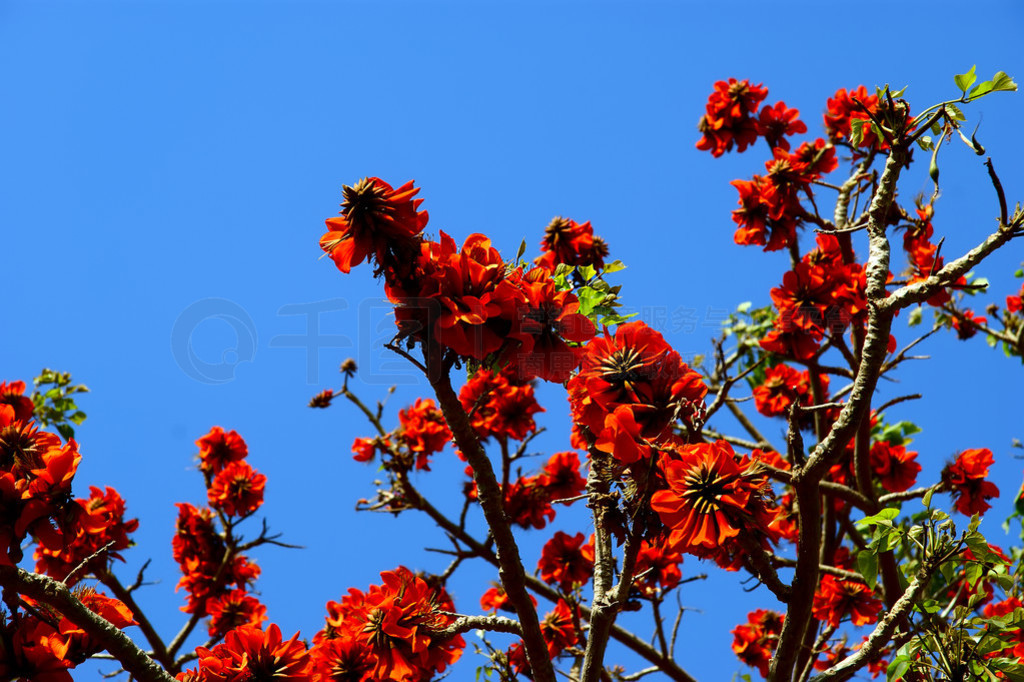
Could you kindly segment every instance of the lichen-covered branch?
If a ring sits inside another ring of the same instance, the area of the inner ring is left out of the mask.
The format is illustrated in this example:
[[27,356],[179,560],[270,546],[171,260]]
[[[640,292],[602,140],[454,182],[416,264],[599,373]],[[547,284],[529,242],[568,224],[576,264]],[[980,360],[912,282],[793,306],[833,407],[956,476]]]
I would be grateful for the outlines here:
[[140,682],[174,682],[174,678],[118,628],[102,617],[90,610],[74,596],[65,584],[43,575],[28,572],[20,568],[4,567],[0,569],[0,585],[53,607],[88,634],[90,638],[102,643],[103,648],[110,653],[132,677]]

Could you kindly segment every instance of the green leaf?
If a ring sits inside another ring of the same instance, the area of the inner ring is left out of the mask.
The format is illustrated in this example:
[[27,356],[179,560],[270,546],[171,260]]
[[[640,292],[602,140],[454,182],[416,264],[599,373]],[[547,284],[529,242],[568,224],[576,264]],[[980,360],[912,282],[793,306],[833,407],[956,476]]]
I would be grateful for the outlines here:
[[993,77],[992,82],[993,84],[992,91],[1017,91],[1017,85],[1012,78],[1002,71],[998,71]]
[[935,488],[929,488],[925,494],[923,498],[923,503],[926,508],[930,508],[933,495],[935,491]]
[[891,681],[895,680],[899,680],[910,670],[911,660],[908,656],[898,656],[889,664],[887,671],[887,680]]
[[875,552],[866,549],[860,551],[857,555],[858,570],[864,578],[866,585],[873,590],[877,582],[878,572],[878,557]]
[[866,517],[857,521],[856,524],[862,528],[878,525],[892,526],[891,521],[899,515],[899,508],[886,508],[874,515]]
[[580,266],[578,269],[579,274],[585,282],[588,282],[596,276],[597,272],[595,268],[591,265],[584,266]]
[[912,326],[911,327],[919,325],[922,321],[923,315],[923,309],[919,307],[912,310],[911,311],[908,318],[908,326]]
[[969,99],[973,100],[986,95],[992,92],[1005,91],[1017,91],[1017,85],[1008,75],[1001,71],[995,74],[991,80],[981,82],[973,87],[968,94]]
[[854,147],[858,147],[861,145],[863,138],[863,121],[859,119],[853,119],[851,122],[850,142]]
[[918,138],[917,138],[916,142],[920,148],[924,151],[931,151],[933,147],[933,142],[931,137],[927,135],[924,135]]
[[954,75],[954,80],[956,85],[962,92],[966,93],[969,88],[973,85],[977,77],[975,71],[977,66],[973,64],[969,71],[963,74]]
[[603,270],[603,274],[611,274],[626,269],[627,266],[623,264],[621,260],[616,260],[612,262],[607,264],[606,264]]
[[966,117],[960,109],[960,108],[953,104],[945,104],[947,109],[953,112],[953,118],[958,121],[966,121]]
[[69,425],[65,423],[56,424],[57,430],[65,440],[69,440],[74,437],[74,429]]

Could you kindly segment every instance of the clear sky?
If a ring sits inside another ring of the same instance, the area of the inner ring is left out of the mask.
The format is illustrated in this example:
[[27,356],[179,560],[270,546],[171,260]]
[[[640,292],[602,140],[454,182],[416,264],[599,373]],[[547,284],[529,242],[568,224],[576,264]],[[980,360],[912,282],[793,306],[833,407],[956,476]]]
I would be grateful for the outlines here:
[[[770,99],[800,108],[813,134],[820,134],[825,99],[839,87],[905,85],[914,111],[954,94],[952,76],[976,64],[983,78],[998,70],[1024,78],[1019,42],[1024,9],[1016,2],[707,3],[149,2],[8,2],[0,3],[0,210],[5,308],[0,325],[0,378],[29,380],[44,366],[71,372],[94,391],[79,402],[90,418],[78,431],[84,457],[75,485],[82,496],[90,485],[115,485],[142,523],[124,575],[153,559],[140,600],[169,637],[184,622],[170,547],[177,501],[204,501],[193,441],[215,424],[238,431],[249,442],[251,464],[269,476],[265,516],[303,551],[266,548],[255,556],[265,573],[257,585],[275,623],[310,637],[322,624],[324,603],[400,564],[437,572],[445,561],[421,549],[446,543],[422,518],[354,514],[355,500],[373,495],[374,471],[350,461],[350,443],[371,430],[346,404],[322,413],[305,407],[310,395],[339,383],[337,364],[352,355],[364,369],[354,387],[370,402],[397,384],[387,415],[427,393],[427,386],[378,347],[390,329],[379,287],[364,267],[345,277],[319,255],[324,219],[337,213],[342,187],[368,175],[421,185],[433,235],[442,228],[458,240],[482,230],[510,257],[525,237],[533,256],[545,225],[557,214],[590,221],[629,268],[617,276],[626,302],[686,356],[707,352],[721,315],[746,299],[763,306],[786,268],[786,257],[732,244],[735,191],[727,182],[759,171],[767,150],[716,160],[694,149],[697,122],[714,81],[732,76],[765,83]],[[903,370],[885,395],[922,391],[927,398],[897,413],[926,427],[915,442],[928,475],[963,447],[990,447],[997,457],[995,479],[1004,495],[990,522],[996,541],[1021,475],[1009,442],[1020,436],[1021,367],[977,341],[969,346],[947,337],[930,340],[923,351],[938,358]],[[763,590],[744,595],[738,577],[687,559],[684,575],[708,571],[713,578],[681,591],[688,611],[680,634],[683,666],[703,680],[725,679],[741,667],[730,652],[730,630],[753,608],[772,604]],[[997,208],[979,159],[953,147],[943,152],[943,192],[935,222],[947,255],[965,249],[993,227]],[[1023,94],[990,96],[969,111],[1013,201],[1024,197]],[[553,453],[569,444],[564,392],[549,386],[538,447]],[[1024,254],[1016,243],[984,269],[997,300],[1020,287],[1010,274]],[[461,486],[460,466],[451,460],[420,479],[425,489],[448,501]],[[458,608],[472,613],[492,571],[477,565],[453,589]],[[918,164],[904,186],[905,199],[929,188],[925,164]],[[452,679],[471,679],[474,663],[467,659]]]

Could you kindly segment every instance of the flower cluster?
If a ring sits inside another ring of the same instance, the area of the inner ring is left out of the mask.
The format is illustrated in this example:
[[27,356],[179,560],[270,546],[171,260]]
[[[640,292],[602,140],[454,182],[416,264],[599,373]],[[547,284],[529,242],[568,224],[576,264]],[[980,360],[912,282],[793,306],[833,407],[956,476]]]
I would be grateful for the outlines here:
[[778,512],[767,503],[768,485],[756,459],[736,454],[725,440],[712,443],[697,443],[677,446],[666,452],[660,463],[667,487],[654,493],[651,499],[651,508],[656,511],[669,531],[668,542],[673,549],[715,559],[720,563],[729,564],[730,556],[742,552],[735,542],[741,533],[761,544],[778,539],[771,525]]
[[460,635],[438,635],[452,623],[454,606],[445,590],[403,567],[394,570],[381,573],[383,584],[371,586],[365,593],[352,587],[340,602],[328,602],[326,626],[316,634],[310,656],[315,679],[330,680],[344,679],[407,682],[428,682],[459,659],[466,644]]
[[560,264],[575,266],[591,266],[597,269],[602,269],[609,252],[607,244],[599,237],[595,236],[590,222],[578,223],[573,220],[556,216],[546,228],[544,236],[540,244],[543,254],[534,261],[536,265],[541,266],[553,271]]
[[433,400],[419,398],[413,406],[399,411],[400,429],[395,437],[415,456],[415,468],[421,470],[429,470],[429,456],[441,452],[452,439],[452,435],[440,410],[436,408]]
[[[234,526],[253,513],[262,505],[266,476],[255,471],[245,460],[248,454],[247,444],[235,431],[226,432],[217,426],[195,442],[199,449],[199,467],[205,478],[209,508],[198,508],[188,503],[179,503],[176,533],[172,541],[173,555],[183,574],[177,585],[188,593],[187,604],[181,609],[187,613],[211,617],[208,626],[212,636],[218,637],[242,625],[259,627],[266,618],[266,608],[248,591],[261,571],[228,539]],[[216,520],[224,526],[223,532],[217,532]]]
[[942,472],[942,483],[952,492],[955,509],[966,515],[983,514],[991,507],[988,500],[999,496],[998,486],[986,479],[990,467],[994,462],[993,453],[988,449],[968,449],[959,453],[954,462],[947,465]]
[[823,337],[840,335],[851,324],[862,326],[866,321],[867,302],[865,294],[866,278],[864,266],[855,262],[844,262],[842,251],[835,237],[830,235],[818,235],[817,248],[808,252],[794,268],[784,274],[782,286],[771,289],[771,298],[778,313],[773,329],[760,341],[763,349],[799,361],[807,361],[816,355]]
[[[541,622],[541,632],[546,644],[549,657],[553,659],[559,656],[569,647],[577,645],[580,641],[579,626],[579,616],[575,609],[563,600],[559,600],[553,610],[547,613]],[[521,642],[517,642],[505,653],[513,674],[522,674],[532,679],[532,673]]]
[[470,416],[472,426],[478,437],[484,440],[494,437],[500,441],[508,439],[521,441],[538,429],[532,415],[545,411],[537,402],[533,382],[520,380],[509,368],[497,372],[481,368],[477,370],[461,388],[459,398],[463,407]]
[[812,615],[834,628],[839,626],[840,622],[848,617],[854,626],[861,626],[875,621],[882,606],[881,602],[874,596],[872,590],[862,582],[841,579],[827,573],[822,578],[818,590],[815,594],[812,606]]
[[705,114],[698,123],[698,130],[703,134],[697,145],[697,149],[711,152],[713,156],[718,157],[735,147],[741,152],[756,141],[758,134],[758,120],[756,116],[759,104],[767,97],[769,91],[760,84],[754,86],[746,80],[739,81],[731,78],[727,81],[719,81],[714,84],[714,90],[708,100]]
[[[764,381],[752,391],[757,411],[763,415],[771,417],[787,415],[791,405],[795,403],[803,408],[815,404],[812,386],[810,370],[801,372],[785,364],[781,363],[766,370]],[[825,401],[828,395],[829,379],[826,374],[818,374],[817,379],[821,393],[821,402]],[[806,414],[801,426],[809,427],[813,422]]]
[[[583,492],[586,483],[579,471],[581,466],[579,456],[575,451],[563,451],[551,456],[541,471],[535,475],[520,475],[503,488],[505,512],[510,522],[525,528],[543,529],[556,515],[553,504],[561,500],[563,504],[569,504]],[[468,482],[466,495],[471,499],[477,499],[475,483]],[[467,476],[472,471],[467,467]]]
[[703,381],[665,341],[661,335],[641,321],[619,324],[614,335],[609,333],[596,337],[587,344],[580,372],[567,384],[575,424],[589,433],[589,437],[577,437],[576,444],[586,447],[592,441],[595,448],[612,454],[619,464],[627,465],[650,458],[652,444],[671,436],[671,427],[678,419],[692,426],[700,421],[707,388]]
[[537,567],[540,577],[546,583],[558,586],[562,592],[571,592],[574,587],[587,584],[593,574],[594,550],[593,540],[586,541],[582,532],[571,536],[558,530],[544,546]]
[[197,648],[198,668],[179,673],[176,679],[185,682],[245,682],[262,679],[286,682],[313,682],[310,670],[310,657],[304,643],[298,639],[298,632],[285,642],[277,625],[272,624],[264,631],[259,625],[242,625],[226,633],[224,642],[210,649],[203,647]]
[[[104,490],[91,486],[89,499],[76,499],[77,510],[73,513],[75,521],[58,544],[54,545],[41,538],[35,551],[36,571],[64,581],[70,575],[72,584],[90,573],[102,573],[108,570],[111,559],[124,560],[120,553],[131,545],[129,535],[138,529],[138,519],[125,520],[125,502],[114,488],[108,487]],[[72,575],[73,570],[88,559],[89,563]]]
[[[911,284],[925,281],[944,266],[944,257],[939,254],[939,244],[933,242],[934,229],[931,221],[934,215],[934,204],[927,204],[916,207],[916,218],[911,218],[903,234],[903,247],[909,263],[908,280]],[[930,306],[942,307],[951,301],[950,289],[957,289],[966,285],[966,278],[961,276],[949,287],[939,289],[926,300]]]
[[4,402],[0,403],[0,565],[13,566],[22,558],[22,544],[30,534],[49,547],[63,547],[65,533],[73,535],[78,506],[71,501],[71,485],[81,459],[77,443],[73,439],[64,444],[58,435],[41,430],[32,417],[31,400],[26,403],[23,399],[24,382],[3,383]]
[[[127,534],[137,529],[137,520],[123,521],[124,502],[115,490],[92,488],[90,498],[72,500],[72,482],[81,459],[76,441],[63,442],[58,435],[41,430],[35,420],[33,400],[25,395],[25,382],[0,382],[0,551],[0,566],[15,567],[23,557],[23,547],[30,538],[36,542],[36,569],[72,586],[89,574],[104,572],[112,559],[131,544]],[[27,679],[51,682],[72,682],[71,669],[103,649],[103,643],[88,635],[72,618],[5,585],[4,594],[9,609],[0,623],[0,679]],[[72,594],[88,609],[120,629],[136,624],[132,612],[120,601],[79,585]]]
[[759,609],[749,613],[747,623],[739,625],[731,631],[734,636],[732,648],[739,660],[751,667],[757,668],[762,677],[768,678],[769,665],[777,645],[778,637],[781,632],[784,619],[784,615],[774,611]]
[[[461,357],[482,361],[492,356],[513,367],[520,380],[536,377],[563,383],[579,363],[578,350],[574,345],[594,336],[594,323],[578,312],[579,302],[572,292],[556,290],[550,269],[538,266],[527,271],[521,265],[506,263],[487,237],[481,234],[470,235],[460,249],[444,231],[437,242],[425,239],[421,234],[428,216],[417,209],[422,200],[413,198],[418,191],[410,182],[396,190],[378,178],[370,178],[346,189],[341,216],[327,220],[329,231],[321,240],[321,245],[344,273],[367,258],[376,262],[376,273],[384,277],[386,294],[395,305],[400,337],[430,345],[436,343]],[[590,226],[567,222],[565,231],[550,239],[554,262],[566,258],[593,263],[603,262],[604,243],[594,238]]]
[[[5,616],[0,631],[0,639],[3,643],[0,653],[0,680],[36,680],[40,682],[73,682],[73,677],[69,671],[103,649],[103,643],[95,640],[74,622],[46,605],[23,597],[21,601],[32,609]],[[122,602],[88,589],[76,589],[75,595],[81,603],[119,629],[136,624],[132,613]]]

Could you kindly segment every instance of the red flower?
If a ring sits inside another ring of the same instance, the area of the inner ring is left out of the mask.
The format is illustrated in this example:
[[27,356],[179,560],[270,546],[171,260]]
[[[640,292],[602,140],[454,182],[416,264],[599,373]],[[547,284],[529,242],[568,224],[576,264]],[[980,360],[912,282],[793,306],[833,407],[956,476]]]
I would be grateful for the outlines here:
[[546,614],[541,623],[541,632],[547,644],[548,651],[551,658],[558,656],[564,649],[577,643],[578,639],[575,626],[576,620],[572,611],[565,601],[559,600],[554,610]]
[[[493,584],[481,597],[480,602],[482,610],[496,612],[499,610],[504,610],[514,612],[514,610],[509,604],[509,599],[502,585]],[[530,598],[534,606],[537,606],[537,601],[531,594]]]
[[226,634],[224,643],[218,645],[211,650],[201,647],[196,650],[199,660],[198,673],[201,679],[219,682],[240,682],[244,680],[270,679],[283,681],[305,682],[309,680],[309,657],[304,643],[298,639],[298,632],[287,641],[283,641],[279,627],[272,623],[265,632],[255,625],[243,625]]
[[521,379],[537,377],[556,383],[562,383],[568,380],[571,372],[579,366],[582,349],[568,346],[567,342],[582,343],[594,338],[595,328],[589,318],[577,312],[579,308],[576,296],[567,291],[557,291],[549,270],[536,267],[521,278],[517,284],[525,296],[525,303],[519,308],[509,337],[520,342],[519,347],[511,349],[511,367]]
[[396,189],[378,177],[361,179],[354,187],[344,186],[341,216],[326,220],[328,231],[320,240],[321,248],[329,254],[339,270],[347,274],[352,267],[371,257],[377,260],[377,273],[387,271],[392,275],[400,276],[406,273],[415,259],[415,254],[419,247],[420,235],[428,220],[427,212],[417,210],[423,200],[413,198],[419,191],[410,181]]
[[[753,390],[756,410],[766,416],[776,416],[785,415],[794,401],[805,407],[811,405],[814,401],[811,387],[809,371],[799,372],[783,363],[766,370],[764,383]],[[823,400],[827,397],[829,382],[827,375],[819,375],[818,379],[824,393]]]
[[211,637],[221,637],[231,630],[244,625],[261,627],[263,622],[267,620],[266,607],[255,598],[242,589],[236,589],[211,599],[206,604],[207,613],[210,617],[208,628]]
[[613,455],[616,460],[623,464],[627,465],[650,458],[652,451],[650,444],[644,439],[641,433],[641,426],[637,424],[632,408],[627,405],[620,405],[611,413],[605,416],[604,428],[600,431],[594,443],[594,448]]
[[[537,478],[537,485],[542,488],[551,500],[568,500],[579,496],[585,489],[586,481],[580,473],[580,461],[578,453],[574,451],[564,451],[552,455]],[[565,502],[566,506],[572,502]]]
[[967,309],[961,313],[957,313],[952,316],[952,326],[956,330],[958,338],[962,340],[966,340],[974,336],[979,329],[979,325],[987,326],[988,320],[983,316],[975,315],[971,309]]
[[590,221],[580,224],[570,219],[555,217],[546,228],[544,237],[540,244],[543,255],[535,260],[535,264],[553,271],[558,264],[565,264],[573,266],[592,266],[600,270],[604,265],[604,259],[608,254],[608,248],[605,242],[599,237],[594,236]]
[[474,373],[460,391],[460,401],[471,418],[472,426],[480,438],[486,439],[492,436],[522,440],[537,428],[532,415],[545,410],[536,401],[534,387],[531,382],[519,379],[508,369],[496,373],[481,368]]
[[706,113],[698,123],[698,129],[703,135],[696,145],[697,149],[710,151],[715,158],[727,151],[731,151],[735,143],[740,153],[755,142],[758,134],[757,123],[751,116],[757,113],[758,105],[767,97],[768,91],[760,85],[752,85],[746,80],[741,81],[731,78],[727,81],[719,81],[715,83],[713,92],[709,98],[706,107]]
[[739,625],[731,631],[734,636],[732,647],[733,651],[742,662],[757,669],[762,676],[767,679],[770,661],[778,644],[778,637],[781,632],[784,619],[784,615],[773,611],[758,609],[748,614],[748,623]]
[[382,447],[383,444],[381,438],[369,438],[357,437],[354,441],[351,449],[354,454],[353,459],[360,462],[368,462],[372,460],[378,448]]
[[34,411],[34,405],[32,399],[24,394],[26,386],[24,381],[14,381],[10,382],[0,382],[0,405],[8,405],[13,409],[14,415],[13,419],[19,421],[26,421],[32,418]]
[[749,458],[737,458],[730,445],[723,440],[712,443],[700,443],[681,446],[661,461],[667,488],[653,493],[651,507],[670,531],[669,542],[673,548],[689,552],[696,548],[715,549],[744,530],[748,532],[767,532],[769,517],[759,494],[765,483],[763,478],[754,474]]
[[489,239],[480,233],[468,236],[460,252],[455,249],[455,242],[443,232],[434,257],[434,271],[430,276],[432,289],[425,289],[421,295],[434,299],[440,307],[434,326],[434,333],[437,340],[462,356],[482,360],[500,348],[509,331],[518,306],[522,305],[524,297],[517,287],[505,281],[505,265],[498,251],[492,247]]
[[1024,285],[1022,285],[1020,292],[1015,296],[1006,296],[1006,308],[1009,313],[1016,313],[1021,312],[1024,308]]
[[575,585],[585,585],[593,575],[594,547],[592,543],[586,543],[583,533],[578,533],[572,537],[558,530],[553,537],[544,545],[537,569],[542,580],[549,584],[557,584],[562,591],[566,593],[571,591]]
[[708,390],[699,374],[690,369],[658,333],[639,320],[619,325],[613,338],[606,330],[604,336],[597,336],[588,343],[580,372],[569,384],[575,420],[584,424],[596,435],[604,428],[605,414],[614,412],[621,404],[630,406],[635,420],[645,438],[658,438],[683,409],[701,405]]
[[784,102],[780,101],[773,106],[765,106],[761,111],[757,124],[757,132],[766,139],[770,147],[778,147],[788,151],[791,143],[785,137],[789,135],[807,133],[807,125],[799,120],[799,110],[787,108]]
[[883,487],[890,492],[902,492],[913,486],[922,467],[916,462],[917,452],[907,452],[904,446],[890,444],[884,441],[873,443],[870,452],[870,459],[873,472],[879,479]]
[[215,426],[208,433],[195,442],[200,449],[200,469],[205,472],[216,473],[229,463],[244,459],[248,453],[247,445],[235,430],[225,433],[221,427]]
[[257,472],[247,462],[239,461],[227,465],[216,474],[208,491],[208,499],[210,506],[223,512],[229,516],[248,516],[262,505],[266,476]]
[[114,488],[108,487],[103,491],[95,487],[90,487],[90,498],[74,500],[79,510],[75,519],[74,529],[64,535],[61,541],[54,547],[41,540],[35,551],[36,571],[62,580],[84,560],[106,548],[102,555],[94,558],[83,571],[78,571],[73,579],[74,583],[92,572],[106,568],[112,559],[123,560],[119,552],[132,544],[128,534],[138,529],[138,519],[124,520],[125,502]]
[[[804,142],[792,156],[806,168],[806,173],[814,179],[832,172],[838,168],[834,146],[821,138],[817,138],[813,143]],[[831,235],[818,235],[818,237],[828,237]]]
[[[132,613],[125,604],[118,600],[98,593],[90,588],[78,591],[77,597],[89,610],[100,616],[117,628],[122,629],[137,624]],[[95,640],[82,629],[66,617],[62,617],[58,625],[58,629],[61,634],[69,639],[69,646],[76,654],[68,656],[73,660],[81,660],[102,650],[103,643]]]
[[682,578],[680,566],[684,558],[680,553],[660,543],[656,545],[645,539],[638,553],[634,573],[639,577],[635,584],[643,596],[652,597],[659,592],[666,592],[677,587]]
[[543,529],[555,516],[555,512],[551,505],[551,498],[547,490],[543,486],[540,477],[522,477],[509,484],[504,491],[504,502],[506,514],[511,522],[526,528]]
[[737,180],[730,182],[738,191],[740,208],[732,211],[732,219],[739,226],[734,236],[735,243],[742,245],[763,245],[765,251],[773,251],[783,249],[796,239],[796,221],[793,211],[796,206],[793,200],[781,201],[782,195],[773,192],[771,182],[766,178],[756,175],[749,181]]
[[878,109],[878,97],[874,94],[869,95],[865,87],[861,85],[855,90],[848,92],[845,88],[841,88],[827,102],[827,112],[824,116],[825,127],[831,139],[836,140],[850,139],[851,127],[855,125],[862,127],[863,135],[860,147],[866,148],[876,146],[879,142],[870,127],[870,120],[868,112],[875,113]]
[[807,361],[814,357],[818,350],[820,341],[824,336],[817,330],[806,332],[797,329],[773,329],[764,336],[758,344],[765,350],[798,361]]
[[880,601],[874,597],[873,592],[862,582],[842,580],[830,574],[826,574],[822,577],[819,589],[814,596],[812,611],[814,617],[834,627],[838,627],[841,621],[848,616],[854,626],[861,626],[875,621],[882,606]]
[[310,651],[312,679],[321,682],[362,682],[377,679],[371,675],[375,666],[374,657],[369,646],[361,642],[348,639],[333,638],[335,639],[320,639]]
[[994,460],[992,453],[987,449],[970,449],[959,453],[955,461],[945,467],[942,473],[943,484],[952,491],[955,508],[964,515],[983,514],[992,506],[986,501],[999,496],[998,486],[985,479]]
[[366,594],[352,587],[340,603],[329,602],[327,625],[317,636],[317,642],[334,639],[356,642],[372,665],[372,679],[406,682],[425,682],[444,670],[461,656],[465,643],[460,635],[442,638],[433,633],[451,624],[452,617],[441,613],[455,610],[443,588],[433,588],[406,568],[400,568],[382,573],[383,584],[371,586]]
[[416,470],[429,470],[429,456],[442,451],[453,438],[440,410],[436,408],[434,400],[418,398],[414,406],[399,411],[399,417],[402,427],[398,437],[416,456]]

